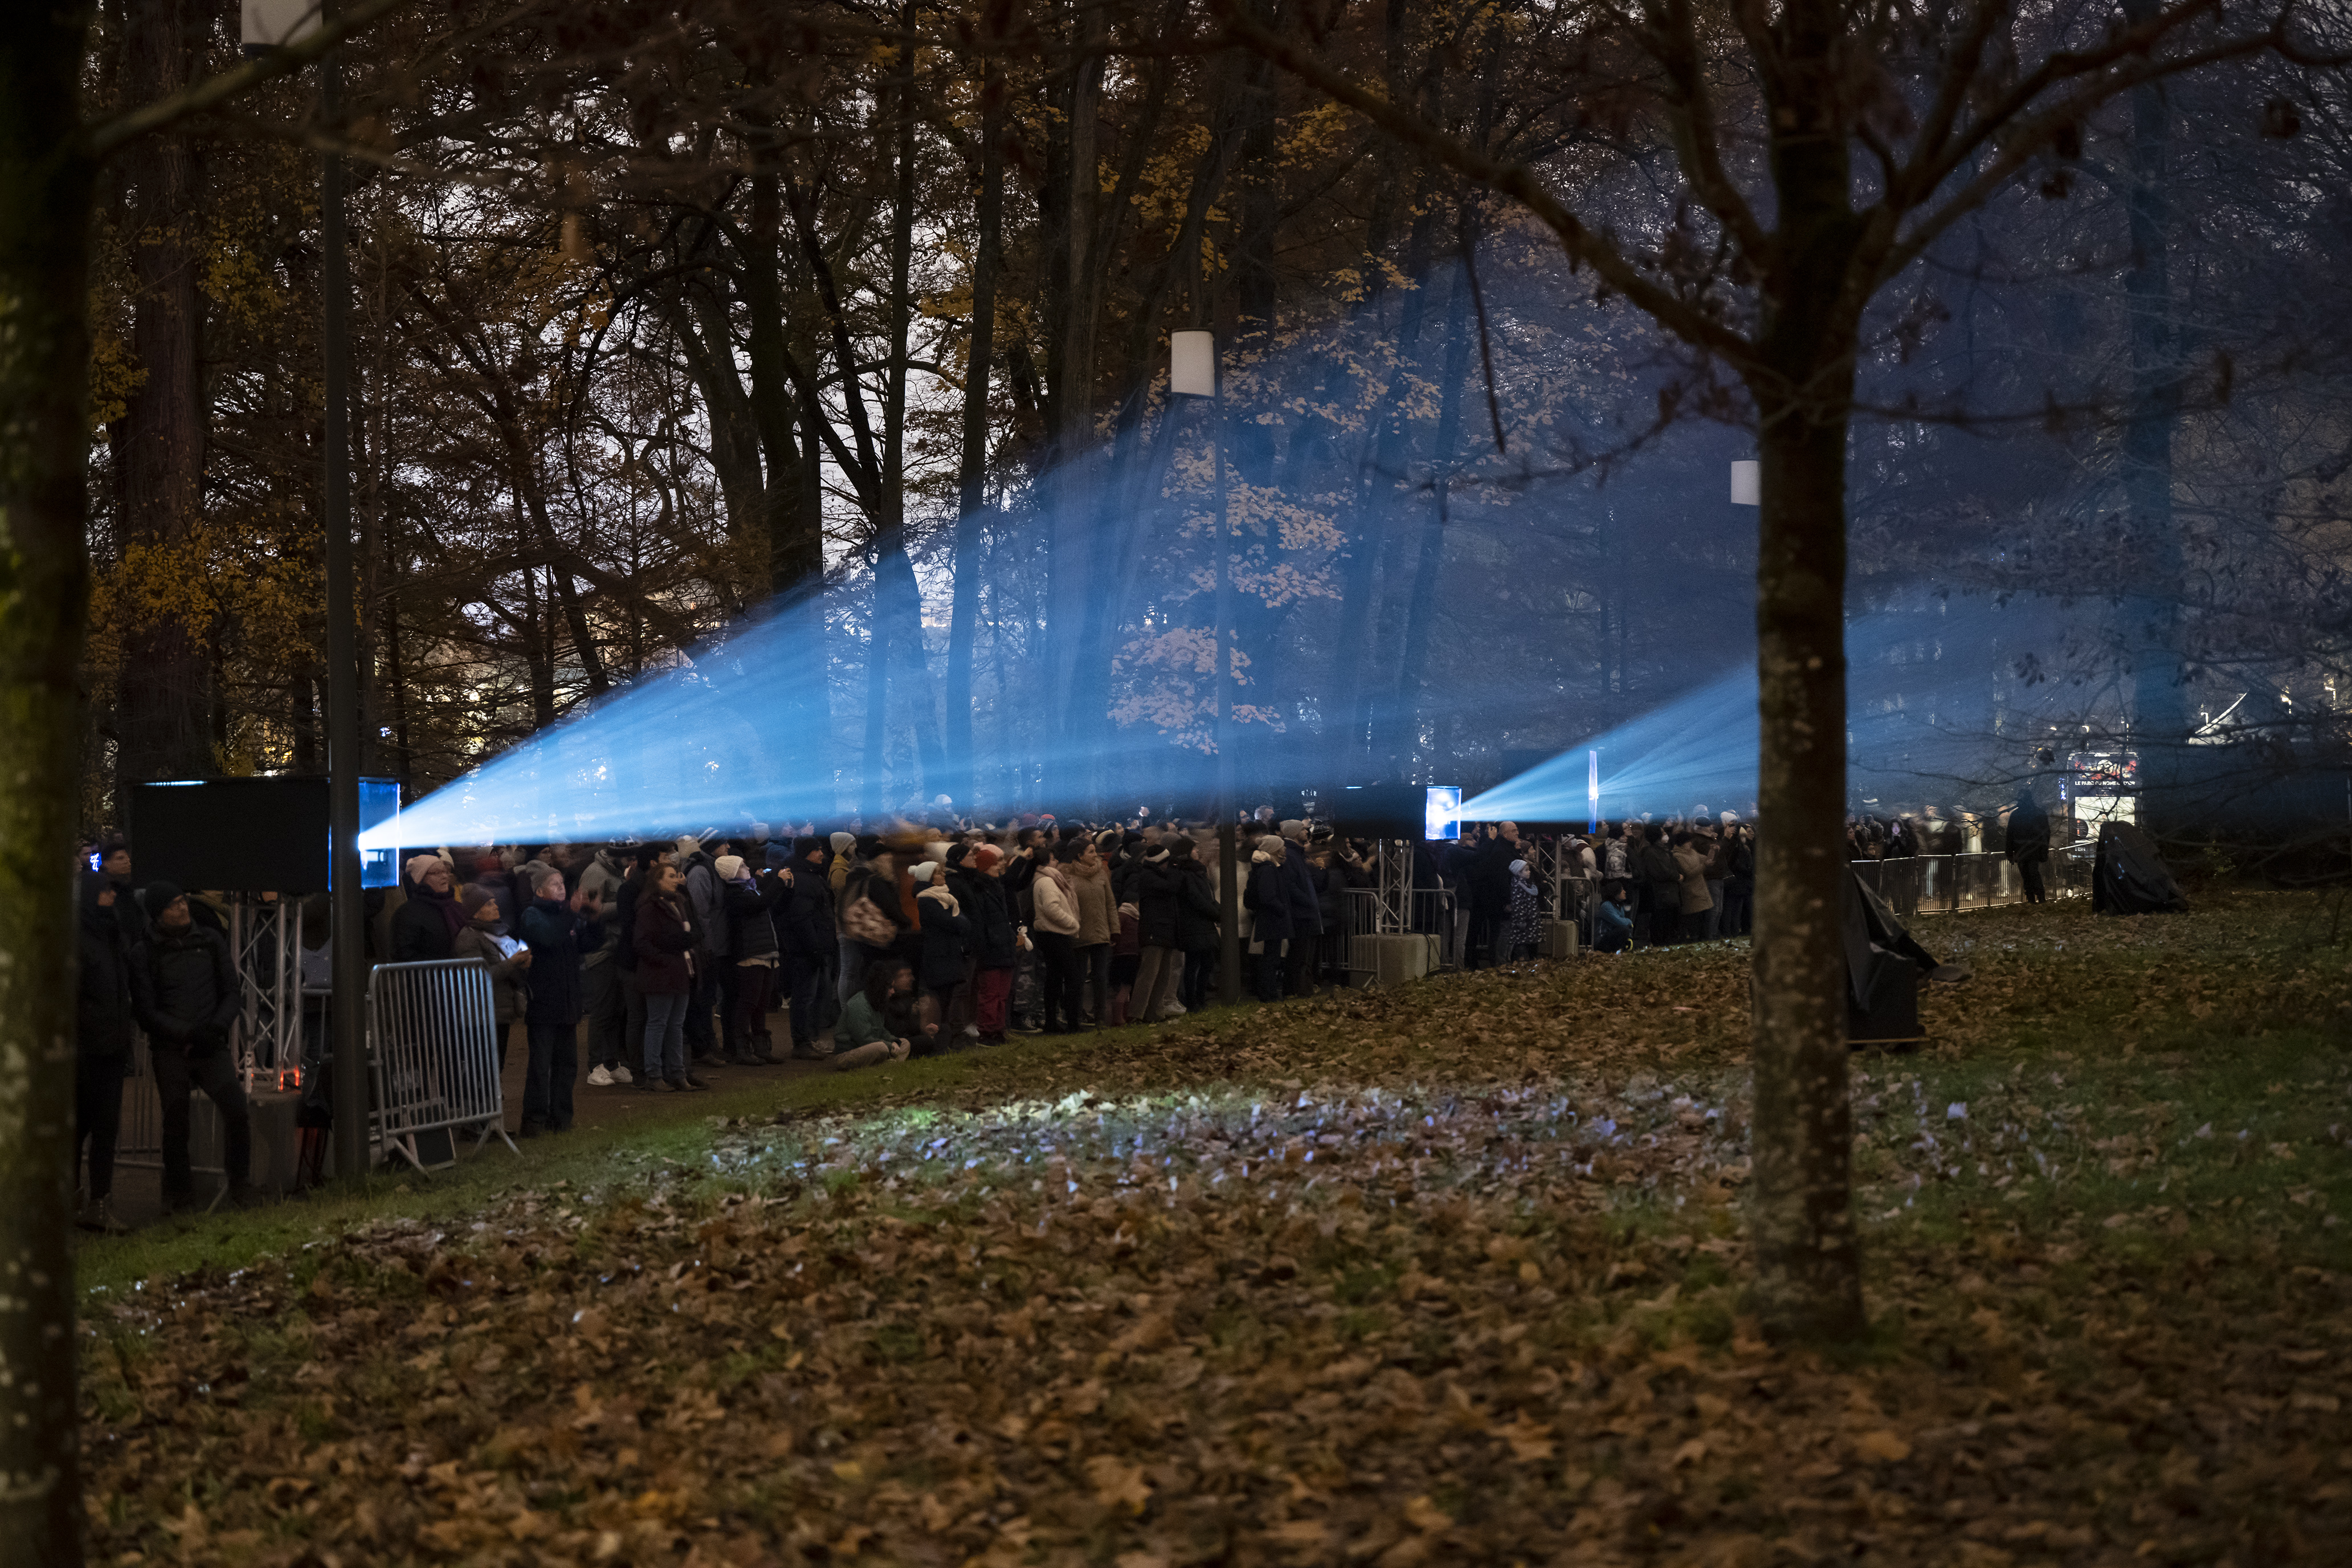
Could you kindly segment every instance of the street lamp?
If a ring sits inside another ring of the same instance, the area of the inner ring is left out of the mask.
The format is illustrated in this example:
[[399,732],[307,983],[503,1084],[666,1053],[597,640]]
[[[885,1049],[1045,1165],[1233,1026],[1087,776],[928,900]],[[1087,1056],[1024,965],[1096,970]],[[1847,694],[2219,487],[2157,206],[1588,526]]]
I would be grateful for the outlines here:
[[[366,983],[362,871],[358,847],[361,757],[348,452],[349,325],[343,172],[340,158],[329,152],[321,160],[321,341],[324,388],[322,501],[326,587],[331,979],[331,1003],[332,1109],[338,1175],[355,1180],[366,1171],[368,1100],[363,1019]],[[303,41],[322,28],[336,0],[242,0],[241,41],[248,57]],[[321,119],[331,129],[340,111],[340,61],[331,49],[320,60]]]
[[1230,724],[1230,629],[1232,618],[1228,489],[1223,454],[1223,411],[1214,333],[1198,330],[1174,332],[1171,337],[1171,389],[1172,395],[1210,399],[1215,518],[1213,744],[1216,753],[1221,910],[1219,1001],[1226,1006],[1240,1001],[1239,863]]

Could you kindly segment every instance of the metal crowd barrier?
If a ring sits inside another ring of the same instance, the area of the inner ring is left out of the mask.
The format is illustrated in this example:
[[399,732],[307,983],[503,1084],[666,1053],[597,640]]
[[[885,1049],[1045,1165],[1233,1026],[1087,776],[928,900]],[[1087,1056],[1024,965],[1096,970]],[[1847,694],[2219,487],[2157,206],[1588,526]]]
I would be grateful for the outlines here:
[[375,1092],[374,1133],[388,1153],[396,1152],[421,1172],[455,1163],[455,1136],[474,1129],[478,1151],[494,1133],[515,1149],[505,1130],[492,984],[488,965],[472,959],[378,964],[372,971],[368,997],[372,1063]]
[[[1853,867],[1899,917],[1910,918],[1921,915],[2010,905],[2024,901],[2021,870],[1999,853],[1919,856],[1878,861],[1856,860]],[[2044,868],[2045,891],[2053,899],[2087,896],[2089,886],[2088,862],[2063,851],[2053,855]]]

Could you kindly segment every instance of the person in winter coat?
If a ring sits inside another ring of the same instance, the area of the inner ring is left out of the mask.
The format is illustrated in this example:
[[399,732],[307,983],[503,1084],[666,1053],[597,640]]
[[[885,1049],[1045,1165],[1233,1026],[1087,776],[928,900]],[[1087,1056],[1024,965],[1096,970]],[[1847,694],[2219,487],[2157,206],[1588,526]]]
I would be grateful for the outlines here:
[[974,963],[974,1020],[982,1045],[1005,1045],[1011,993],[1023,937],[1003,879],[1007,859],[999,845],[982,843],[968,856],[970,900],[963,910],[971,924],[968,941]]
[[1651,945],[1668,945],[1679,935],[1681,918],[1680,873],[1666,840],[1665,829],[1651,824],[1643,830],[1644,839],[1636,855],[1636,877],[1643,889],[1643,908],[1647,919],[1647,935]]
[[1718,934],[1727,938],[1748,935],[1751,930],[1754,889],[1754,844],[1751,831],[1743,825],[1734,825],[1727,833],[1725,849],[1724,907],[1717,922]]
[[1508,931],[1510,957],[1515,961],[1532,959],[1538,955],[1540,940],[1540,897],[1528,862],[1523,858],[1509,862],[1511,879]]
[[1108,1021],[1112,945],[1117,933],[1117,905],[1110,871],[1097,843],[1082,840],[1079,858],[1069,863],[1080,926],[1075,939],[1076,955],[1087,1004],[1097,1030]]
[[922,906],[924,953],[919,980],[930,1005],[926,1037],[917,1054],[932,1054],[946,1038],[956,996],[964,983],[972,923],[942,876],[936,868],[916,898]]
[[818,1046],[817,1037],[823,1027],[820,1008],[826,978],[839,956],[839,939],[834,910],[834,894],[824,842],[811,836],[797,839],[788,900],[782,910],[779,931],[790,998],[789,1021],[793,1058],[822,1060],[827,1053]]
[[186,895],[173,883],[158,881],[143,889],[152,923],[139,952],[131,956],[130,974],[134,1016],[146,1034],[162,1110],[163,1205],[170,1213],[193,1207],[193,1174],[190,1152],[190,1094],[199,1089],[213,1101],[224,1124],[229,1202],[238,1207],[251,1201],[249,1107],[229,1048],[231,1026],[242,1009],[241,986],[226,937],[194,920]]
[[131,1064],[133,1011],[130,975],[131,950],[117,907],[127,895],[101,870],[82,875],[79,910],[76,1060],[76,1120],[77,1167],[87,1155],[86,1201],[78,1219],[83,1228],[115,1235],[129,1229],[112,1211],[110,1194],[124,1082]]
[[1081,987],[1076,944],[1080,926],[1073,869],[1081,851],[1077,842],[1066,842],[1053,852],[1053,858],[1043,865],[1031,886],[1035,902],[1034,933],[1044,965],[1043,1033],[1051,1035],[1076,1032],[1081,1027]]
[[1316,990],[1316,962],[1324,930],[1320,892],[1307,851],[1306,822],[1289,819],[1280,824],[1280,835],[1286,843],[1284,874],[1289,890],[1292,932],[1286,955],[1285,985],[1286,994],[1297,997],[1312,995]]
[[1286,853],[1283,838],[1276,835],[1266,835],[1256,841],[1244,890],[1244,906],[1252,915],[1252,940],[1257,947],[1257,990],[1261,1002],[1270,1004],[1280,1000],[1284,948],[1291,936],[1291,889],[1285,868]]
[[733,970],[728,951],[728,930],[721,878],[716,872],[717,858],[732,853],[729,841],[719,837],[703,846],[690,835],[680,835],[677,841],[680,867],[686,877],[684,894],[698,941],[695,991],[685,1018],[685,1041],[691,1060],[698,1065],[716,1062],[721,1056],[721,1036],[713,1024],[714,1010],[723,1019],[730,1007]]
[[532,902],[523,910],[520,934],[530,952],[530,994],[525,1012],[529,1054],[520,1135],[569,1131],[573,1120],[573,1088],[577,1076],[576,1029],[583,1011],[583,959],[602,945],[602,905],[583,891],[568,892],[563,872],[544,866],[531,878]]
[[[403,963],[449,959],[457,934],[467,921],[456,900],[454,873],[448,861],[431,855],[412,856],[404,869],[408,898],[393,915],[391,924],[393,962]],[[155,913],[151,897],[150,914]]]
[[[628,1005],[618,958],[626,930],[618,918],[608,918],[600,923],[604,943],[584,960],[583,972],[590,1070],[587,1081],[597,1088],[630,1080],[626,1058],[634,1053],[626,1047]],[[578,887],[615,915],[629,869],[627,858],[610,846],[597,847],[577,877]]]
[[1171,847],[1164,844],[1150,847],[1129,874],[1127,886],[1137,910],[1139,959],[1129,1012],[1133,1021],[1149,1024],[1162,1021],[1167,998],[1180,988],[1184,956],[1179,942],[1180,883]]
[[2045,902],[2044,869],[2050,858],[2052,838],[2050,818],[2029,785],[2021,786],[2007,821],[2004,855],[2020,868],[2026,902],[2033,904]]
[[1201,846],[1189,837],[1175,834],[1166,841],[1177,888],[1176,920],[1177,945],[1184,956],[1182,977],[1178,988],[1179,1000],[1187,1010],[1198,1012],[1206,1006],[1209,979],[1218,962],[1221,945],[1223,913],[1219,896],[1211,879],[1209,865],[1201,858]]
[[732,1066],[771,1065],[776,1062],[767,1033],[766,1012],[779,976],[782,949],[773,914],[791,896],[793,879],[791,872],[763,868],[757,876],[742,858],[729,856],[716,861],[714,868],[722,888],[722,917],[730,927],[725,947],[734,973],[732,984],[723,993],[731,999],[726,1020],[725,1056]]
[[1628,889],[1621,884],[1613,889],[1598,905],[1595,913],[1593,946],[1598,952],[1610,953],[1623,952],[1632,943],[1633,925]]
[[889,956],[871,963],[859,993],[851,998],[835,1030],[833,1061],[836,1070],[852,1070],[885,1062],[904,1060],[912,1053],[914,1031],[909,1023],[915,980],[912,967]]
[[1706,878],[1710,860],[1704,845],[1696,836],[1686,832],[1675,836],[1673,859],[1680,874],[1678,891],[1682,942],[1705,941],[1712,900]]
[[894,951],[900,935],[911,926],[910,917],[901,909],[894,855],[887,847],[875,840],[865,862],[849,872],[840,889],[835,910],[840,926],[841,999],[844,1005],[862,989],[866,967]]
[[645,996],[646,1011],[643,1067],[636,1088],[646,1092],[666,1082],[674,1091],[700,1090],[709,1086],[688,1068],[685,1041],[686,1016],[696,992],[696,954],[701,943],[684,892],[685,876],[675,865],[656,866],[636,902],[633,937],[636,956],[638,984]]
[[[1118,931],[1112,942],[1110,978],[1112,990],[1110,1026],[1122,1026],[1130,1022],[1129,1012],[1141,963],[1141,946],[1139,906],[1130,901],[1118,905]],[[1181,966],[1181,954],[1176,956]]]
[[1518,857],[1511,842],[1501,836],[1499,829],[1482,829],[1480,840],[1466,869],[1470,925],[1465,950],[1465,963],[1467,968],[1491,967],[1499,961],[1508,943],[1511,875],[1508,865]]
[[457,900],[468,921],[454,940],[451,957],[461,960],[471,959],[481,961],[490,973],[498,1042],[498,1061],[502,1073],[507,1062],[510,1026],[525,1021],[530,994],[528,973],[533,956],[528,946],[509,957],[499,940],[509,933],[494,889],[478,884],[467,886]]

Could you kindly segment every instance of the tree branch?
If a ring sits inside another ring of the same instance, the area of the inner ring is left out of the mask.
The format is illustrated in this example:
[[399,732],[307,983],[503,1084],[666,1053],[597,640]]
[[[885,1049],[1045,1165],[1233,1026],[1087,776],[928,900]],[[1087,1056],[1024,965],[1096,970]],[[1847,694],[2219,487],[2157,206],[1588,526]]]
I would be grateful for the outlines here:
[[1210,0],[1211,7],[1224,24],[1230,38],[1303,79],[1391,133],[1469,178],[1513,197],[1552,230],[1571,258],[1591,267],[1603,282],[1685,341],[1727,362],[1744,374],[1765,373],[1749,341],[1654,283],[1609,241],[1588,227],[1522,163],[1507,164],[1429,123],[1264,26],[1242,9],[1238,0]]
[[348,6],[316,33],[152,102],[116,114],[85,128],[79,138],[84,154],[103,159],[136,140],[226,103],[320,58],[357,31],[410,5],[415,0],[350,0]]

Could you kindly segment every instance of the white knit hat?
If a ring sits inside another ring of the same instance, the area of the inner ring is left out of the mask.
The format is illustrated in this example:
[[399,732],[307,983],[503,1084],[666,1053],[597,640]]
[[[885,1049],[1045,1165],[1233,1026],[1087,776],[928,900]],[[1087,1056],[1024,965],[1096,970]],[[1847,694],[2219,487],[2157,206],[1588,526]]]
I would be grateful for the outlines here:
[[938,868],[937,863],[927,860],[914,866],[908,873],[912,880],[919,885],[929,884]]
[[730,855],[718,858],[714,864],[714,871],[721,881],[732,881],[740,879],[745,875],[745,862],[740,857]]
[[833,851],[836,854],[845,854],[853,849],[856,844],[856,837],[845,831],[835,831],[830,835],[828,841]]

